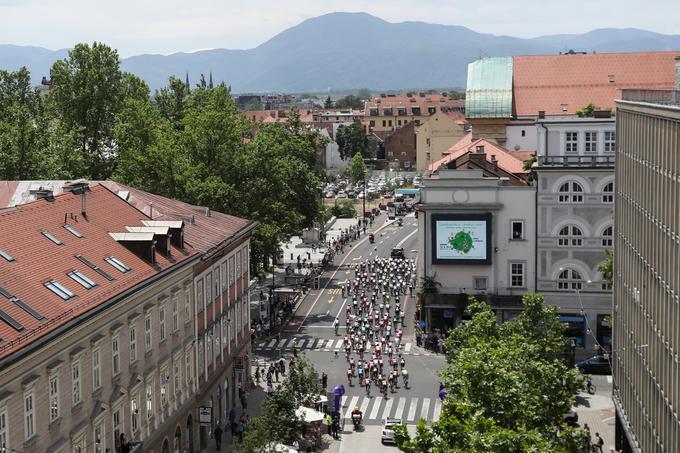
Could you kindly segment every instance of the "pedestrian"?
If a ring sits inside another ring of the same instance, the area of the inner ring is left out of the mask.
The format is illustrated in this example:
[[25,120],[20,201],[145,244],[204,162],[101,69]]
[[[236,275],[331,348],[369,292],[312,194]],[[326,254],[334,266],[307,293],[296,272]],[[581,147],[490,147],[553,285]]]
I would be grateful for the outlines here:
[[326,373],[324,371],[322,374],[322,388],[327,388],[327,383],[328,377]]
[[229,412],[229,413],[228,419],[229,418],[231,433],[233,437],[236,433],[236,421],[235,423],[236,416],[236,412],[235,405],[233,405]]
[[332,431],[333,419],[331,415],[329,414],[327,414],[324,419],[324,423],[327,425],[327,429],[328,435],[332,435]]
[[238,433],[239,443],[242,443],[243,441],[243,437],[245,429],[244,423],[241,420],[238,425]]
[[583,427],[585,431],[586,439],[586,444],[588,448],[590,447],[592,439],[591,431],[589,426],[586,422]]
[[278,368],[275,368],[274,371],[275,375],[275,379],[278,384],[279,381],[279,372]]
[[221,444],[222,436],[223,432],[220,426],[219,421],[214,431],[215,441],[216,445],[216,449],[221,452]]
[[604,443],[603,439],[601,438],[598,432],[596,432],[595,435],[595,441],[593,445],[600,453],[603,453],[603,449]]
[[334,439],[338,439],[339,423],[338,418],[336,417],[333,418],[332,427],[332,434],[334,438]]
[[280,373],[285,376],[285,361],[282,357],[279,362]]

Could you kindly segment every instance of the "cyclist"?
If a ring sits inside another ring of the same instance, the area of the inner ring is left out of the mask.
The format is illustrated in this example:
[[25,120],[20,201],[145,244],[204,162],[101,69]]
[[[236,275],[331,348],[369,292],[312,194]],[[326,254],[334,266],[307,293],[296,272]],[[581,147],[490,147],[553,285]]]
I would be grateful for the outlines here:
[[336,317],[333,323],[333,326],[335,330],[335,334],[338,335],[339,327],[339,321],[337,317]]
[[406,368],[402,368],[401,372],[403,381],[405,387],[408,387],[408,372]]

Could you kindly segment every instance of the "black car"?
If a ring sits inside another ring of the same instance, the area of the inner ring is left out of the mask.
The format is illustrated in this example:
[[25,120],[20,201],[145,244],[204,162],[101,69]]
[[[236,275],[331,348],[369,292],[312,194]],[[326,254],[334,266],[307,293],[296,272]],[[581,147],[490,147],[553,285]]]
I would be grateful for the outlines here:
[[597,355],[585,360],[576,363],[576,367],[578,367],[582,373],[587,374],[596,374],[611,375],[611,367],[609,361],[605,356],[601,355]]
[[404,251],[404,249],[402,248],[393,248],[391,252],[391,257],[394,258],[405,258]]

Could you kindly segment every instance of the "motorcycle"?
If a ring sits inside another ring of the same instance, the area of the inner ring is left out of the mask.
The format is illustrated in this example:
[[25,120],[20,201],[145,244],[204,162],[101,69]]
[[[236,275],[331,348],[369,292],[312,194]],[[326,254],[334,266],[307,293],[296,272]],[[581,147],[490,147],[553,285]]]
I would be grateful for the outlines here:
[[353,425],[355,430],[358,430],[361,426],[362,421],[362,417],[360,414],[356,413],[354,413],[351,418],[352,418]]
[[398,226],[402,226],[403,225],[403,221],[400,217],[398,220]]

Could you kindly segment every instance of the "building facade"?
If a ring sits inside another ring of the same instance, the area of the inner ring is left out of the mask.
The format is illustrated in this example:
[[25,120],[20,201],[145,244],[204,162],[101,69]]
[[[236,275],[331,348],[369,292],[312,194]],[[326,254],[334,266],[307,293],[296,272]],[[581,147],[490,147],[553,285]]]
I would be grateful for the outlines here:
[[[680,179],[680,91],[624,91],[622,100],[618,102],[617,115],[616,193],[614,285],[614,347],[612,358],[616,415],[616,448],[626,452],[680,452],[680,366],[677,359],[680,346],[680,214]],[[680,86],[680,66],[678,66],[678,81]]]
[[385,138],[383,144],[385,152],[385,159],[391,164],[391,168],[410,170],[416,165],[416,141],[415,126],[413,122],[399,128]]
[[439,160],[450,147],[461,139],[466,133],[465,124],[461,121],[453,118],[447,114],[442,112],[438,112],[423,121],[420,125],[415,127],[416,149],[416,168],[419,173],[427,170],[430,164]]
[[417,127],[429,117],[438,112],[459,111],[464,112],[465,101],[450,98],[446,93],[407,93],[406,95],[382,94],[366,102],[363,122],[366,128],[367,133],[376,132],[392,131],[413,121]]

